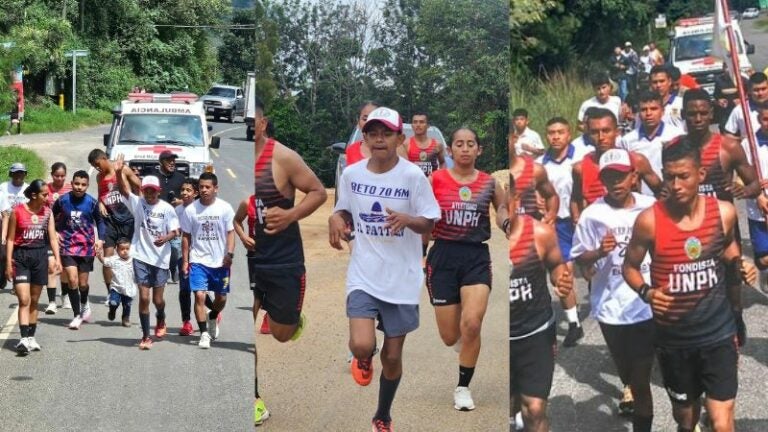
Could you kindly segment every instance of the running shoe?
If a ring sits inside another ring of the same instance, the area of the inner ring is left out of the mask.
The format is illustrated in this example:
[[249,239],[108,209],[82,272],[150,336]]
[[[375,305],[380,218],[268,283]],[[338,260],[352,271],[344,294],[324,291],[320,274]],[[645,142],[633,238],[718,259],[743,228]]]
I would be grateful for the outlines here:
[[110,321],[114,321],[116,314],[117,308],[112,306],[111,305],[108,314],[108,320]]
[[301,336],[307,324],[307,320],[305,315],[301,312],[298,324],[294,333],[289,340],[294,341],[298,340]]
[[220,332],[219,327],[219,321],[217,316],[217,319],[208,319],[207,321],[208,333],[209,333],[212,340],[216,340],[219,336]]
[[122,326],[127,328],[130,327],[131,327],[131,325],[129,317],[123,317],[122,320]]
[[470,411],[475,409],[475,406],[472,397],[470,389],[467,387],[460,387],[455,388],[454,395],[454,409],[461,411]]
[[165,320],[160,320],[157,324],[155,328],[155,337],[161,339],[166,336],[167,332],[167,326]]
[[631,389],[631,386],[625,385],[623,389],[623,395],[618,407],[619,411],[619,415],[624,416],[632,416],[634,411],[634,401]]
[[254,425],[259,426],[263,424],[269,417],[270,414],[265,405],[261,397],[254,402]]
[[79,330],[80,327],[83,321],[82,317],[81,316],[77,316],[69,323],[68,328],[74,330]]
[[52,315],[56,313],[57,306],[55,301],[51,302],[50,301],[45,311],[45,314],[48,315]]
[[200,348],[205,349],[209,349],[211,345],[211,337],[209,333],[204,331],[201,335],[198,345]]
[[143,337],[139,344],[139,349],[142,350],[150,350],[153,344],[153,340],[149,337],[145,337],[144,339]]
[[373,365],[372,356],[366,360],[361,360],[354,358],[351,363],[351,373],[356,383],[362,386],[368,386],[372,380],[373,374]]
[[372,419],[372,432],[393,432],[392,422],[391,420],[387,421],[379,419]]
[[32,351],[41,351],[41,347],[37,341],[36,342],[35,337],[28,337],[28,342],[29,350]]
[[90,323],[92,322],[92,312],[90,306],[87,305],[83,310],[81,314],[83,322]]
[[260,333],[263,334],[271,334],[271,331],[269,325],[268,314],[265,314],[262,321],[260,329]]
[[18,354],[23,356],[28,354],[30,351],[30,347],[28,342],[28,338],[25,337],[20,339],[18,343],[15,345],[15,349],[16,349]]
[[524,427],[525,428],[523,419],[521,411],[518,411],[514,417],[514,421],[515,431],[524,431]]
[[577,345],[578,341],[584,337],[584,332],[582,327],[577,323],[570,323],[568,331],[563,341],[563,347],[573,347]]
[[179,335],[184,336],[190,336],[194,334],[194,329],[191,322],[189,321],[184,321],[182,326],[179,331]]
[[72,309],[71,303],[68,296],[62,296],[62,306],[60,306],[64,309]]

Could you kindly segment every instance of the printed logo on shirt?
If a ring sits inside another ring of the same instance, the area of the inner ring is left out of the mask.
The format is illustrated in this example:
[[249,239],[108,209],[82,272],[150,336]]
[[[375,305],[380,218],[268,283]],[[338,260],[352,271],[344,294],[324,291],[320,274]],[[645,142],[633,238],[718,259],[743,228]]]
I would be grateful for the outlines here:
[[387,222],[387,216],[383,211],[381,204],[377,201],[372,205],[370,213],[359,213],[358,215],[362,223],[358,223],[356,229],[359,233],[363,233],[369,236],[378,237],[401,237],[404,235],[404,231],[394,232],[388,227],[385,225]]
[[53,199],[54,201],[58,200],[58,199],[60,196],[58,192],[55,192],[53,195]]
[[387,216],[383,213],[382,208],[379,202],[374,202],[371,209],[371,213],[360,213],[359,215],[361,220],[365,222],[374,223],[379,223],[386,222],[386,218]]
[[686,241],[684,247],[686,254],[690,260],[694,260],[698,259],[701,255],[702,249],[702,245],[700,240],[696,237],[689,237]]
[[523,276],[518,278],[510,278],[510,284],[509,289],[510,303],[519,302],[525,302],[533,299],[532,286],[527,277]]
[[[201,225],[200,231],[200,235],[197,236],[197,239],[201,241],[219,241],[218,234],[216,228],[216,223],[209,220],[205,220]],[[219,217],[214,217],[217,219]]]
[[420,151],[419,156],[420,161],[426,161],[428,156],[426,151]]
[[470,188],[468,186],[464,186],[459,189],[459,196],[462,201],[467,201],[471,200],[472,196],[472,192]]
[[37,215],[33,214],[32,216],[31,214],[31,220],[32,224],[38,224],[39,222],[39,217]]

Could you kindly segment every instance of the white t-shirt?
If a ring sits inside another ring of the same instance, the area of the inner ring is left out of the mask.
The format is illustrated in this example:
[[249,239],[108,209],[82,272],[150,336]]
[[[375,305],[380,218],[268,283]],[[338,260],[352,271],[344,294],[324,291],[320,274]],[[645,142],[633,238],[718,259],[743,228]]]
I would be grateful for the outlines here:
[[545,148],[541,139],[540,135],[535,131],[527,127],[522,134],[519,135],[515,145],[515,149],[518,156],[533,156],[533,154],[523,149],[521,145],[526,144],[532,147],[543,150]]
[[181,219],[181,228],[183,232],[191,234],[191,242],[189,254],[189,262],[203,265],[207,267],[216,268],[222,267],[224,258],[226,254],[227,233],[233,230],[234,211],[230,204],[217,197],[212,204],[205,206],[198,200],[187,206],[184,211],[184,215]]
[[440,209],[427,179],[418,167],[401,158],[390,171],[380,174],[369,171],[365,161],[345,168],[339,182],[339,198],[334,211],[347,210],[352,216],[355,234],[355,244],[352,252],[347,274],[347,294],[359,289],[382,301],[395,304],[418,304],[423,278],[421,262],[421,235],[407,228],[395,235],[386,226],[387,209],[417,217],[423,217],[436,221],[441,217]]
[[29,186],[25,183],[19,187],[14,186],[9,180],[0,184],[0,212],[5,212],[10,210],[18,204],[26,203],[28,200],[24,195],[23,191]]
[[[668,125],[671,125],[681,130],[686,134],[687,128],[682,115],[683,107],[683,99],[682,95],[678,94],[671,97],[664,106],[664,113],[661,120]],[[635,117],[635,128],[639,128],[642,124],[639,113]]]
[[[746,199],[747,217],[752,220],[759,221],[765,221],[765,218],[762,212],[757,205],[755,199]],[[764,175],[768,174],[768,146],[759,144],[756,146],[760,163],[761,173]],[[750,165],[754,165],[752,161],[752,157],[748,141],[747,139],[742,139],[741,143]]]
[[134,216],[134,233],[131,245],[131,256],[138,261],[163,269],[169,269],[172,245],[168,241],[160,247],[154,246],[154,241],[158,238],[166,235],[172,231],[179,229],[179,221],[173,207],[168,203],[162,200],[153,205],[149,205],[144,198],[131,193],[127,198],[123,196],[123,201]]
[[103,266],[112,269],[112,281],[110,285],[110,289],[114,289],[121,294],[130,297],[136,297],[138,290],[134,274],[133,263],[133,259],[131,256],[125,261],[116,254],[109,257],[104,258]]
[[[724,127],[726,132],[745,138],[747,135],[742,106],[737,105],[732,110]],[[756,133],[760,128],[760,124],[758,120],[758,110],[754,109],[750,105],[750,116],[753,133]]]
[[595,107],[600,108],[607,109],[613,113],[616,117],[617,121],[619,121],[619,118],[621,106],[621,101],[620,97],[616,96],[609,96],[608,100],[604,104],[599,102],[596,96],[591,98],[584,101],[581,105],[578,112],[578,117],[579,123],[583,121],[585,113],[590,107]]
[[583,160],[584,156],[596,150],[595,149],[594,145],[588,142],[585,135],[583,134],[578,137],[572,140],[571,144],[575,149],[574,159],[574,163]]
[[[662,161],[661,156],[663,145],[686,133],[684,131],[671,124],[662,121],[654,136],[648,136],[643,132],[642,127],[637,127],[619,139],[617,147],[644,155],[648,160],[654,172],[662,179]],[[642,190],[643,194],[650,195],[654,194],[647,185],[643,181]]]
[[[570,202],[573,184],[572,169],[573,164],[577,162],[576,158],[577,152],[576,148],[571,143],[565,158],[559,162],[551,158],[548,153],[535,160],[545,168],[550,182],[553,186],[560,200],[560,205],[557,216],[559,218],[570,218]],[[583,159],[583,154],[580,159]]]
[[[586,252],[599,249],[602,239],[610,229],[616,239],[617,246],[610,254],[595,263],[596,272],[592,278],[590,300],[593,317],[599,322],[612,325],[631,324],[652,319],[652,310],[625,281],[622,274],[622,267],[627,246],[631,237],[635,221],[640,212],[654,204],[655,198],[633,192],[635,203],[631,208],[613,208],[600,198],[590,205],[582,212],[575,230],[571,255],[574,259]],[[641,267],[641,272],[646,283],[650,283],[650,257],[647,253]]]

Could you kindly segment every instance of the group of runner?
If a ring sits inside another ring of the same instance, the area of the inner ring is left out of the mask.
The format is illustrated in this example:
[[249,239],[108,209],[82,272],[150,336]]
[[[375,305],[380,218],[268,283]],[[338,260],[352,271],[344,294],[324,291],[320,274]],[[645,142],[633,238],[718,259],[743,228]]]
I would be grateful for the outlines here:
[[[599,326],[624,388],[618,411],[632,418],[633,431],[650,431],[654,420],[650,380],[654,360],[658,362],[679,431],[696,431],[703,401],[713,431],[733,431],[737,386],[738,347],[746,343],[746,328],[742,316],[741,293],[743,283],[754,284],[759,276],[756,267],[742,258],[741,241],[733,199],[747,199],[750,234],[763,290],[768,282],[768,230],[765,224],[768,201],[751,162],[741,108],[733,110],[722,134],[712,131],[714,101],[705,90],[681,88],[665,66],[654,66],[650,72],[650,88],[640,92],[633,110],[611,95],[611,82],[605,72],[591,77],[595,96],[584,102],[579,113],[580,138],[571,140],[571,123],[561,116],[546,121],[546,150],[530,129],[514,128],[509,136],[510,168],[510,387],[512,423],[527,431],[549,431],[546,407],[553,376],[555,348],[555,319],[546,280],[547,273],[568,314],[566,300],[573,292],[571,274],[579,274],[589,282],[589,308]],[[751,120],[759,143],[768,142],[768,76],[755,72],[749,79]],[[634,116],[635,129],[622,136],[617,125],[620,117]],[[762,167],[768,170],[768,149],[757,146]],[[513,112],[513,123],[518,127],[518,117],[529,117],[521,108]]]

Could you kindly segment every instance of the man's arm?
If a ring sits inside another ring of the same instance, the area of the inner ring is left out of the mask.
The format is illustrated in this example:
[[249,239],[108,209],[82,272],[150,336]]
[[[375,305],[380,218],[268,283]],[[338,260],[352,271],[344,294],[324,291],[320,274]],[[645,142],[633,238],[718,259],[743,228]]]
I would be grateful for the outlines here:
[[735,235],[735,227],[738,222],[736,209],[730,202],[718,201],[724,233],[726,246],[722,258],[726,268],[725,274],[727,286],[739,286],[742,280],[749,285],[754,285],[757,280],[757,270],[753,263],[742,260],[741,251],[738,241]]
[[536,163],[534,166],[534,176],[536,183],[536,190],[545,201],[546,205],[546,213],[541,222],[552,224],[556,219],[559,208],[559,198],[553,186],[549,181],[546,171],[540,164]]
[[[756,198],[761,195],[761,190],[754,165],[750,165],[745,152],[739,141],[727,138],[723,138],[721,152],[722,165],[728,173],[736,172],[743,184],[743,188],[732,182],[726,189],[733,193],[735,198]],[[763,197],[764,201],[767,198]]]
[[535,221],[534,226],[534,237],[537,249],[544,265],[550,273],[550,279],[555,291],[556,295],[561,298],[568,296],[573,288],[573,280],[572,275],[563,261],[561,252],[559,248],[556,234],[552,226]]
[[644,155],[637,153],[631,152],[634,164],[638,173],[642,179],[649,187],[653,192],[657,197],[661,191],[663,186],[663,182],[651,167],[650,163]]
[[495,180],[494,194],[492,198],[492,203],[496,211],[496,224],[500,229],[506,233],[506,231],[509,226],[509,219],[507,193],[502,184],[497,180]]
[[182,270],[185,274],[189,274],[189,254],[191,243],[191,234],[187,232],[183,232],[182,239]]
[[244,247],[248,250],[252,250],[255,246],[255,240],[250,237],[245,231],[243,227],[243,222],[247,217],[248,199],[241,201],[239,206],[235,214],[233,224],[235,232],[242,242]]
[[576,162],[572,168],[572,181],[573,179],[570,207],[571,215],[574,225],[578,222],[582,209],[585,208],[582,190],[582,162]]

